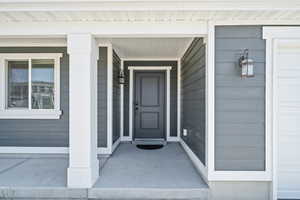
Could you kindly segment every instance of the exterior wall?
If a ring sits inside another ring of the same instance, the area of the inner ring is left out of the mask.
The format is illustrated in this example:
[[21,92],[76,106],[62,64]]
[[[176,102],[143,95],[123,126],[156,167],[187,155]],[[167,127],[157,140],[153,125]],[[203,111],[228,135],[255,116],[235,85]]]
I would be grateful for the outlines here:
[[206,148],[205,125],[206,119],[205,111],[206,107],[205,105],[206,67],[206,62],[205,45],[202,38],[196,38],[192,43],[184,55],[182,59],[181,69],[182,91],[181,95],[182,101],[182,113],[181,117],[182,129],[187,129],[188,133],[187,136],[182,136],[182,138],[193,152],[194,152],[205,166],[206,154],[205,150]]
[[177,61],[125,61],[124,63],[124,67],[125,79],[126,79],[124,87],[124,136],[129,136],[129,83],[129,73],[128,66],[172,66],[170,81],[171,81],[170,92],[170,113],[171,111],[170,118],[170,135],[173,136],[177,136]]
[[107,63],[108,65],[107,56],[107,47],[100,47],[99,50],[98,71],[98,147],[106,147],[107,145]]
[[[246,171],[263,171],[265,168],[265,42],[262,38],[262,26],[218,26],[215,31],[215,98],[215,170]],[[249,48],[249,57],[254,58],[255,72],[255,77],[249,78],[241,79],[238,64],[238,58],[245,48]]]
[[[60,98],[62,114],[60,119],[43,120],[29,119],[31,120],[24,119],[20,120],[8,119],[7,120],[3,119],[0,120],[0,146],[41,147],[69,147],[69,62],[66,47],[0,47],[0,53],[63,53],[63,56],[60,61]],[[99,48],[98,75],[98,147],[106,147],[107,140],[106,121],[107,113],[106,102],[107,80],[107,48],[103,47]]]
[[118,55],[117,55],[114,50],[113,55],[113,142],[117,141],[120,137],[120,95],[120,89],[119,78],[118,78],[120,70],[121,65],[121,61]]
[[210,182],[209,185],[210,190],[211,194],[211,200],[267,200],[272,198],[270,198],[271,192],[271,186],[270,182],[249,182],[245,181],[241,182],[235,181],[237,182],[231,182],[227,181],[229,182]]
[[60,86],[61,84],[60,93],[60,109],[62,110],[62,114],[60,119],[53,119],[49,120],[43,119],[39,120],[33,119],[4,119],[0,120],[0,146],[41,147],[67,147],[69,144],[69,94],[69,62],[67,53],[67,49],[63,47],[0,47],[0,53],[63,53],[63,56],[60,61]]

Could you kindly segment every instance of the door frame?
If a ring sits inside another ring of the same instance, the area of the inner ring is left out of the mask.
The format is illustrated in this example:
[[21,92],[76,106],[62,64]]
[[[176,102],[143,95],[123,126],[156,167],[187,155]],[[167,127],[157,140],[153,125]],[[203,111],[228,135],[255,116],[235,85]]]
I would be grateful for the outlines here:
[[129,137],[132,142],[133,138],[133,128],[134,124],[133,117],[134,116],[133,111],[133,102],[134,84],[133,86],[134,80],[134,71],[165,71],[166,81],[166,93],[165,97],[166,101],[165,127],[166,131],[166,140],[169,141],[172,139],[170,135],[170,72],[172,68],[171,66],[130,66],[128,67],[129,73]]

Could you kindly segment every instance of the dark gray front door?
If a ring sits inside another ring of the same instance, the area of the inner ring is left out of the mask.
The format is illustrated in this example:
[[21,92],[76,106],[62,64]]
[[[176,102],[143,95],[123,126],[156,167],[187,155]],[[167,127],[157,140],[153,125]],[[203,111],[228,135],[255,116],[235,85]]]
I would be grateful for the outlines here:
[[165,72],[135,72],[134,99],[134,128],[134,139],[161,139],[165,138],[164,116],[165,116]]

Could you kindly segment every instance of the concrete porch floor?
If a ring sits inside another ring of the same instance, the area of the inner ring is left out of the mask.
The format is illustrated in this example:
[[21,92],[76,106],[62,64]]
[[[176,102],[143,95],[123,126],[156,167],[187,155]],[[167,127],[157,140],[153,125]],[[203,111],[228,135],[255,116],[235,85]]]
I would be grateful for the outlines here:
[[138,149],[135,145],[128,143],[122,143],[116,150],[113,155],[108,159],[100,173],[100,177],[94,187],[97,188],[202,188],[207,186],[196,170],[184,151],[178,143],[170,143],[161,149],[153,150],[146,150]]
[[170,143],[163,148],[158,150],[141,150],[129,143],[124,143],[119,146],[110,158],[100,158],[101,167],[100,176],[93,188],[87,189],[71,189],[66,187],[68,160],[67,156],[59,155],[0,155],[0,198],[17,199],[23,198],[52,199],[155,199],[208,199],[208,188],[193,166],[187,155],[178,143]]

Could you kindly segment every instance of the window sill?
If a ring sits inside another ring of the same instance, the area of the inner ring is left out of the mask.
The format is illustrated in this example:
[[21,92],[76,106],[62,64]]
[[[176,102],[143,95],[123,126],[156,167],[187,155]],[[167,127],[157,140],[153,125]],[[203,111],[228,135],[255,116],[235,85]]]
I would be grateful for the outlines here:
[[60,110],[1,110],[0,113],[0,119],[59,119],[62,113]]

